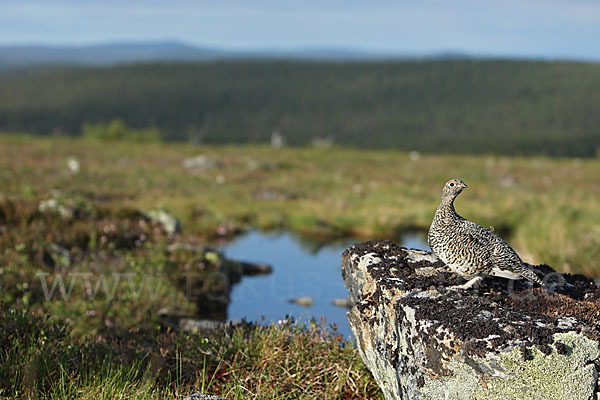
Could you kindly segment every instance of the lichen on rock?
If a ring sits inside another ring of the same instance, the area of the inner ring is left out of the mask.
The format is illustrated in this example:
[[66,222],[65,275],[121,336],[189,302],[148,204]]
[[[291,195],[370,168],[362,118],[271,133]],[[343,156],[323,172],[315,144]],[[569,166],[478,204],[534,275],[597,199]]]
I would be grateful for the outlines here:
[[388,241],[373,241],[355,245],[345,252],[342,259],[342,274],[353,305],[347,315],[363,360],[374,376],[387,399],[594,399],[598,396],[598,372],[600,368],[600,291],[591,279],[581,275],[559,274],[545,265],[533,267],[555,283],[555,289],[532,288],[527,282],[487,277],[480,288],[458,291],[449,288],[462,282],[462,278],[447,270],[443,263],[430,253],[402,248]]

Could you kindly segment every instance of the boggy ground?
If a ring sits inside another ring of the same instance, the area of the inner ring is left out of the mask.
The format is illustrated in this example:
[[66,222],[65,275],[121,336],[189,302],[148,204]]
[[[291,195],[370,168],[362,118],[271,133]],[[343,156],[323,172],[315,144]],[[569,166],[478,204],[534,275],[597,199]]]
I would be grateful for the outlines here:
[[[190,290],[189,272],[201,289],[207,275],[219,268],[219,258],[187,249],[201,248],[207,240],[230,236],[249,228],[285,228],[324,240],[350,235],[363,238],[396,237],[403,229],[427,229],[438,201],[442,183],[450,177],[462,177],[470,186],[456,203],[459,213],[484,225],[492,225],[531,262],[545,262],[563,271],[596,273],[600,244],[597,172],[599,160],[414,155],[391,151],[363,151],[343,149],[273,149],[266,147],[212,147],[176,144],[141,144],[0,136],[0,327],[1,361],[0,396],[52,398],[170,398],[199,389],[233,398],[297,398],[300,392],[307,398],[376,398],[382,395],[362,363],[353,344],[344,341],[326,328],[318,326],[300,328],[290,324],[267,327],[244,325],[218,332],[182,333],[176,328],[179,317],[220,314]],[[142,212],[162,207],[182,220],[183,232],[172,235]],[[210,162],[191,168],[181,165],[184,159],[204,154]],[[176,242],[190,245],[171,247]],[[210,291],[219,294],[219,286]]]
[[103,208],[90,196],[73,193],[66,195],[54,193],[52,207],[45,201],[3,199],[0,203],[1,233],[0,352],[0,398],[80,399],[161,398],[170,399],[199,392],[220,394],[230,399],[297,398],[332,398],[363,399],[380,398],[379,389],[362,363],[353,345],[324,322],[298,326],[290,319],[271,326],[244,323],[210,331],[184,332],[179,330],[178,321],[181,317],[225,318],[227,288],[221,287],[222,279],[209,279],[217,272],[227,275],[231,284],[241,277],[226,271],[233,263],[189,238],[185,242],[176,234],[167,233],[164,226],[136,210]]
[[[486,226],[492,226],[530,263],[551,265],[562,272],[580,272],[596,276],[600,274],[600,204],[597,200],[600,189],[597,176],[600,166],[600,159],[554,159],[542,157],[458,156],[411,154],[394,151],[366,151],[338,148],[288,148],[274,149],[264,146],[203,146],[187,144],[96,142],[61,138],[45,139],[20,136],[0,136],[0,186],[4,198],[37,200],[48,198],[52,190],[85,193],[93,197],[105,208],[143,210],[163,206],[183,222],[184,233],[205,236],[226,235],[250,227],[266,229],[285,228],[317,238],[322,237],[351,236],[364,239],[393,238],[406,229],[427,230],[438,204],[443,183],[451,177],[461,178],[470,186],[455,202],[457,211],[467,218]],[[183,160],[203,154],[209,161],[196,167],[185,168]],[[80,163],[80,171],[74,174],[68,168],[70,158]]]

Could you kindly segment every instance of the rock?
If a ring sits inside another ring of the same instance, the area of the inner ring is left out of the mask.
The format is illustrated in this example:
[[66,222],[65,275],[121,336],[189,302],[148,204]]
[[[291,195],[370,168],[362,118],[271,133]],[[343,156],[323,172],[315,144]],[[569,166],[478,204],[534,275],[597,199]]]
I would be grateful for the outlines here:
[[325,137],[316,137],[311,140],[311,145],[316,148],[326,149],[332,147],[334,143],[334,137],[332,136],[329,136]]
[[174,216],[161,208],[151,210],[143,212],[142,211],[142,215],[150,220],[150,221],[155,222],[161,225],[167,234],[172,235],[176,233],[181,233],[182,229],[180,221]]
[[285,168],[288,163],[282,162],[266,161],[250,160],[246,162],[246,168],[251,171],[262,170],[266,171],[270,171]]
[[463,283],[462,279],[447,270],[443,263],[420,251],[408,250],[386,241],[373,241],[355,245],[344,252],[342,259],[342,274],[353,305],[347,316],[362,358],[382,390],[386,399],[537,399],[598,399],[598,377],[600,369],[600,291],[591,279],[581,275],[559,274],[546,265],[534,267],[557,284],[552,292],[539,288],[532,289],[526,282],[487,277],[480,288],[460,291],[450,290],[449,286]]
[[348,298],[337,298],[339,299],[334,299],[332,302],[332,304],[339,307],[350,308],[355,304]]
[[215,395],[204,394],[197,392],[198,393],[193,393],[190,395],[184,398],[184,400],[228,400],[228,399]]
[[291,303],[306,307],[310,307],[313,305],[314,301],[312,297],[306,296],[302,296],[304,297],[292,298],[294,299],[289,299],[288,302]]
[[74,157],[69,157],[67,161],[67,166],[69,171],[73,174],[78,174],[80,171],[80,162]]
[[408,153],[408,157],[410,161],[416,161],[420,160],[421,157],[421,153],[418,151],[411,151]]
[[244,276],[267,275],[272,273],[273,267],[265,263],[252,263],[241,261],[236,261],[240,264],[242,268],[242,272]]
[[209,157],[205,155],[199,155],[194,157],[183,159],[182,166],[187,169],[196,169],[194,170],[203,169],[209,169],[213,168],[217,166],[217,162]]
[[238,325],[243,322],[236,320],[226,322],[220,321],[200,319],[183,318],[179,320],[179,327],[182,331],[189,332],[196,332],[204,330],[214,330],[226,327],[230,327]]
[[190,332],[194,332],[202,330],[214,330],[220,328],[225,324],[221,321],[209,320],[199,320],[187,318],[184,318],[179,321],[179,328],[183,331]]
[[274,131],[271,136],[271,145],[272,147],[277,149],[283,147],[285,144],[285,140],[283,136],[280,132],[276,131]]
[[272,272],[272,268],[270,265],[261,263],[251,263],[227,258],[221,253],[207,248],[205,251],[204,256],[219,266],[218,271],[226,276],[230,283],[238,283],[244,275],[265,275]]

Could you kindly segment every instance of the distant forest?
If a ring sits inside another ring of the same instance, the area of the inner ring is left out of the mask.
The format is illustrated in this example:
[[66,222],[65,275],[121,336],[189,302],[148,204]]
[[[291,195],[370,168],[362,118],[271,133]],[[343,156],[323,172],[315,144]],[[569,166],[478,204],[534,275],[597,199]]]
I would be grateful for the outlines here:
[[542,154],[556,156],[596,157],[600,144],[600,64],[584,63],[487,60],[430,60],[426,61],[354,62],[246,61],[146,64],[105,67],[52,67],[0,71],[0,131],[77,135],[87,126],[119,120],[132,129],[157,129],[164,140],[188,140],[211,144],[232,143],[268,143],[273,133],[278,131],[288,145],[309,145],[317,141],[367,148],[395,148],[428,152],[461,153]]

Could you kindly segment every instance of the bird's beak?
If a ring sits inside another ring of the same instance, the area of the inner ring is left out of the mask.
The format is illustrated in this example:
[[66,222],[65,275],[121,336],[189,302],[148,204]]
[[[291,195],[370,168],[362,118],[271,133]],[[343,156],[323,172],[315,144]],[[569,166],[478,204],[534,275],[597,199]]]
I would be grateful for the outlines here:
[[463,181],[462,186],[463,189],[468,187]]

